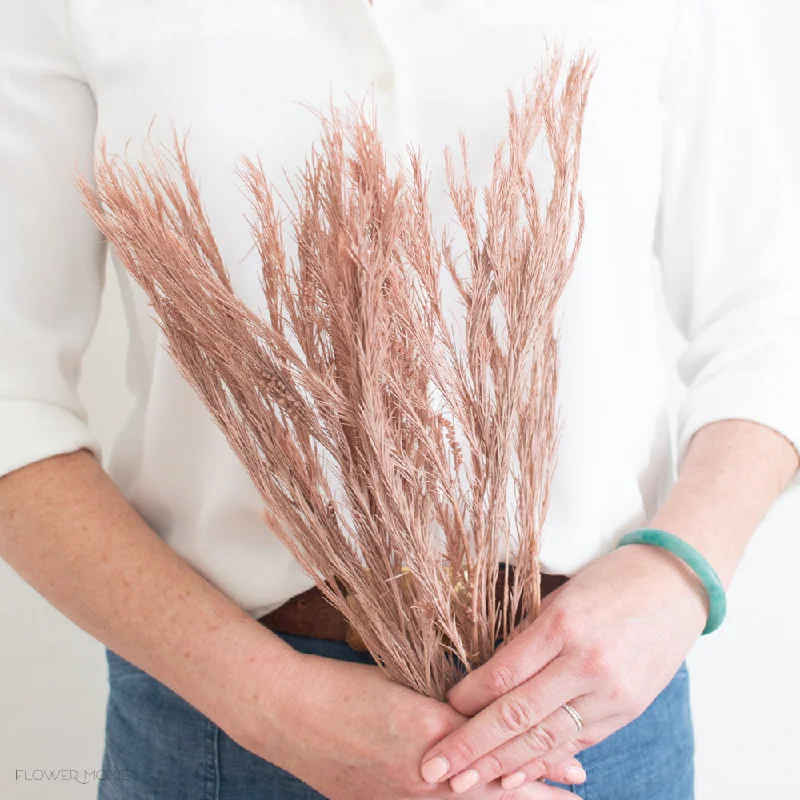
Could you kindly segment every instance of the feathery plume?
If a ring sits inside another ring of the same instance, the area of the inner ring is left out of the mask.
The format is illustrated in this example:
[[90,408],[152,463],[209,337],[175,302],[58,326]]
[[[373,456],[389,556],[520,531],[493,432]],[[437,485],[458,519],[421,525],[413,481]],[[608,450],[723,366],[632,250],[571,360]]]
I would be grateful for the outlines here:
[[[390,678],[440,700],[464,672],[483,662],[539,608],[539,552],[558,440],[556,307],[574,266],[584,226],[583,202],[577,187],[582,124],[594,63],[582,52],[565,68],[558,50],[541,67],[519,103],[509,92],[507,136],[497,145],[491,178],[480,197],[470,177],[467,141],[462,137],[460,155],[445,154],[447,189],[468,249],[457,256],[451,235],[434,227],[428,201],[428,177],[421,153],[409,148],[404,169],[390,174],[375,118],[357,106],[320,115],[321,136],[292,184],[294,202],[287,219],[297,245],[296,258],[288,258],[278,200],[260,162],[244,159],[238,172],[251,208],[250,227],[259,258],[265,313],[257,315],[235,293],[213,235],[187,155],[186,142],[174,134],[173,150],[154,148],[151,164],[133,164],[99,149],[94,184],[78,179],[85,206],[153,307],[172,359],[207,407],[265,500],[265,522],[345,617]],[[554,183],[546,201],[526,165],[543,132],[552,162]],[[459,297],[461,337],[441,298],[447,282]],[[514,579],[500,565],[514,563]]]

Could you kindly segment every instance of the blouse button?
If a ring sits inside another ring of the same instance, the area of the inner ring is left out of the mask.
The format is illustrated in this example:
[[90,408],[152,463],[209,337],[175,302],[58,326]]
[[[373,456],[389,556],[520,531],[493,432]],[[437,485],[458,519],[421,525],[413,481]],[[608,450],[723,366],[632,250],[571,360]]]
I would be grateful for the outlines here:
[[394,86],[394,80],[391,72],[387,71],[379,76],[376,82],[376,88],[380,91],[386,92],[391,91]]

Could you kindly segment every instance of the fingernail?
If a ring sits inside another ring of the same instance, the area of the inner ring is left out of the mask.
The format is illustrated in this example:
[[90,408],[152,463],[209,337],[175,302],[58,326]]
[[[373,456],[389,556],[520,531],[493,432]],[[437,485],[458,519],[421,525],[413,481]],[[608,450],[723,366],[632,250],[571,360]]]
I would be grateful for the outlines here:
[[449,765],[446,759],[440,755],[422,764],[421,769],[422,778],[428,783],[436,783],[446,775],[449,770]]
[[586,774],[583,768],[576,765],[572,765],[565,771],[564,782],[570,784],[579,784],[586,781]]
[[514,773],[504,776],[501,781],[502,788],[507,789],[513,789],[522,785],[526,778],[526,773],[518,771]]
[[455,776],[450,782],[451,787],[454,792],[458,794],[465,792],[474,786],[478,781],[480,776],[476,770],[469,770]]

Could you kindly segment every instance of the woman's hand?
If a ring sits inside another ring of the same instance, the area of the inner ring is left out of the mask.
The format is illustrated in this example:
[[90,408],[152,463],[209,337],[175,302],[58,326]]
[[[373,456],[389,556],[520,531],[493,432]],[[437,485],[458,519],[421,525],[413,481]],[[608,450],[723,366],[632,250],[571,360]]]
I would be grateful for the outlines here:
[[[438,785],[448,780],[455,793],[463,792],[499,779],[510,789],[546,774],[557,763],[602,740],[641,714],[670,681],[704,628],[708,614],[704,591],[692,572],[671,554],[651,546],[631,545],[615,550],[590,565],[547,599],[538,618],[451,691],[448,699],[455,710],[471,719],[426,753],[421,771],[428,782]],[[585,726],[582,732],[563,706],[567,702],[578,712]]]
[[[298,654],[285,663],[268,701],[256,702],[256,712],[245,736],[229,733],[245,747],[299,777],[330,800],[406,800],[410,798],[453,798],[453,792],[447,783],[435,787],[423,781],[419,771],[420,758],[433,744],[454,731],[467,720],[447,704],[434,701],[389,681],[377,668]],[[536,783],[508,792],[496,782],[463,795],[471,800],[563,800],[573,796],[557,788]],[[556,766],[559,778],[572,761],[568,759]]]

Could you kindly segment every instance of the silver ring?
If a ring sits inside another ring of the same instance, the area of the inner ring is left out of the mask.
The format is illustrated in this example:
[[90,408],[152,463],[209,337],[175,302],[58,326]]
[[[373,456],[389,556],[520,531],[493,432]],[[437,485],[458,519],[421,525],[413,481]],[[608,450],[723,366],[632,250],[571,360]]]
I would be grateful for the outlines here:
[[574,707],[568,703],[564,703],[562,707],[570,716],[576,725],[579,733],[584,727],[584,723],[580,714],[576,711]]

